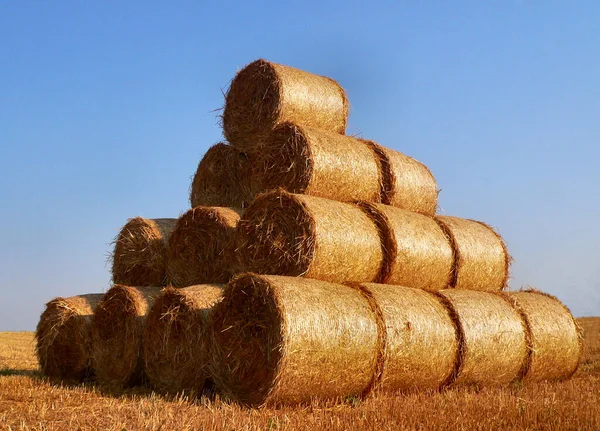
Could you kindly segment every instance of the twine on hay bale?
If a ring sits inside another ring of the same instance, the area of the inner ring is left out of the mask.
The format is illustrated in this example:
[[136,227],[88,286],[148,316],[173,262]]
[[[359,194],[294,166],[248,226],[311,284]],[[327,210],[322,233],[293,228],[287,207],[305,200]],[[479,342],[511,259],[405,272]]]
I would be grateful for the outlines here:
[[380,348],[377,319],[371,306],[360,291],[347,286],[294,277],[266,276],[244,274],[231,281],[225,289],[223,301],[216,306],[212,314],[213,331],[211,369],[217,386],[225,396],[247,405],[258,406],[266,404],[295,403],[309,401],[313,398],[332,398],[361,395],[372,385],[377,368],[377,356]]
[[431,217],[406,210],[385,205],[360,202],[360,206],[371,218],[379,229],[385,257],[381,272],[378,277],[377,282],[431,290],[439,290],[449,287],[452,280],[454,257],[453,249],[446,234]]
[[154,301],[161,291],[161,287],[134,287],[119,285],[115,285],[107,292],[97,308],[92,321],[92,338],[93,344],[92,351],[93,365],[96,376],[100,382],[118,388],[139,383],[143,380],[142,342],[145,318]]
[[373,141],[362,140],[370,146],[377,157],[381,173],[381,203],[433,216],[436,212],[439,192],[435,178],[426,165],[404,154],[382,146]]
[[523,367],[527,360],[527,347],[526,330],[520,314],[512,305],[499,294],[487,292],[451,289],[441,291],[437,294],[446,298],[458,318],[458,330],[462,332],[461,337],[463,344],[458,360],[460,361],[454,380],[446,383],[461,384],[501,385],[517,380],[521,376]]
[[252,187],[255,194],[275,189],[280,187],[290,192],[312,195],[345,202],[360,200],[375,202],[381,202],[381,176],[377,157],[369,145],[352,137],[292,123],[282,123],[265,138],[262,146],[255,153],[255,162],[252,167]]
[[525,290],[527,291],[507,292],[506,296],[512,300],[517,308],[521,311],[530,334],[530,355],[528,367],[524,375],[524,380],[529,381],[554,380],[562,380],[571,377],[577,369],[580,361],[583,346],[581,329],[566,306],[555,297],[536,290]]
[[146,375],[151,384],[160,391],[174,393],[186,390],[202,391],[209,376],[208,371],[210,334],[208,330],[208,316],[213,306],[222,299],[223,285],[198,285],[180,289],[167,287],[156,300],[149,313],[146,322],[143,343]]
[[506,246],[502,238],[494,229],[482,222],[448,216],[435,216],[436,221],[450,239],[455,255],[455,262],[453,278],[450,287],[473,290],[496,291],[505,289],[508,281],[511,258],[507,251]]
[[123,227],[114,242],[115,246],[112,255],[112,278],[114,284],[118,284],[138,286],[162,286],[166,283],[165,263],[165,250],[168,239],[178,220],[169,218],[157,219],[147,219],[140,217],[130,219]]
[[59,297],[48,302],[36,328],[36,351],[42,373],[48,377],[74,381],[80,381],[91,374],[91,336],[90,331],[92,316],[103,295],[99,294],[87,294],[67,298]]
[[183,287],[206,283],[226,283],[232,275],[234,236],[240,217],[241,210],[232,208],[216,207],[204,207],[200,206],[189,210],[180,217],[174,230],[169,239],[167,250],[167,259],[166,271],[169,282],[175,287]]
[[247,156],[231,146],[224,143],[219,143],[209,148],[199,163],[191,185],[190,196],[191,208],[199,206],[245,207],[252,199],[250,179],[250,168]]
[[225,105],[222,119],[224,135],[232,145],[244,152],[251,152],[276,125],[289,121],[326,130],[341,134],[345,133],[349,108],[349,104],[344,90],[332,79],[310,73],[291,67],[273,63],[260,59],[241,69],[232,81],[225,97]]
[[384,258],[377,227],[361,209],[354,205],[310,196],[291,194],[282,190],[278,190],[258,196],[245,211],[236,231],[237,254],[240,268],[238,272],[250,271],[278,275],[302,276],[333,282],[360,282],[375,281],[380,273]]
[[438,389],[454,373],[456,360],[460,350],[453,321],[448,311],[436,295],[420,289],[380,284],[364,283],[360,286],[369,291],[382,314],[385,333],[385,344],[382,376],[375,388],[389,391],[419,389]]

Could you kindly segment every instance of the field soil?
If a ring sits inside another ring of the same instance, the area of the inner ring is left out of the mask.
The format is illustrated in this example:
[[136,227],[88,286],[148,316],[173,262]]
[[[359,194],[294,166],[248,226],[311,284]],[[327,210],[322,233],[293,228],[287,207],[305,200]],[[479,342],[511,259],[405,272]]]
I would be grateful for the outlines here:
[[66,386],[48,380],[40,374],[34,351],[33,333],[0,333],[0,430],[142,430],[348,430],[594,430],[600,430],[600,318],[577,319],[585,330],[584,354],[579,369],[572,379],[564,382],[549,382],[534,384],[516,384],[502,388],[462,387],[427,393],[378,393],[365,400],[347,399],[334,402],[315,401],[308,405],[250,410],[212,398],[184,395],[177,397],[164,397],[147,388],[136,388],[120,393],[109,393],[90,382],[73,386]]

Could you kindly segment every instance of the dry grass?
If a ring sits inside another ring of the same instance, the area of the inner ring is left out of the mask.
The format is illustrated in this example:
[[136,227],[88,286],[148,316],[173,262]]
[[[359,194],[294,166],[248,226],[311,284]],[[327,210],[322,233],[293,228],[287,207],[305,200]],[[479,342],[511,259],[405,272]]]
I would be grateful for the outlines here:
[[584,329],[585,337],[583,359],[579,369],[570,381],[555,383],[535,383],[498,388],[479,389],[475,387],[463,387],[436,393],[413,393],[401,395],[381,394],[363,401],[349,399],[337,406],[315,402],[302,407],[274,409],[248,410],[221,402],[202,399],[192,402],[177,398],[167,399],[139,389],[130,390],[120,397],[104,395],[91,385],[67,387],[54,386],[36,372],[34,333],[0,333],[0,429],[25,430],[104,429],[108,430],[139,429],[272,430],[369,430],[373,429],[392,430],[487,430],[492,429],[517,430],[596,430],[600,428],[600,351],[600,318],[577,319]]

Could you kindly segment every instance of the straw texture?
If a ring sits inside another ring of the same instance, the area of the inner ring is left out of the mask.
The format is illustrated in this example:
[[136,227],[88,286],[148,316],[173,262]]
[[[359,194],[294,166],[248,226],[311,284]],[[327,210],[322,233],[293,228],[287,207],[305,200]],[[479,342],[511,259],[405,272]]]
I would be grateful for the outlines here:
[[383,264],[383,254],[377,227],[361,209],[354,205],[329,200],[321,198],[287,193],[283,189],[258,196],[244,213],[237,230],[237,253],[239,260],[239,272],[247,271],[278,275],[304,276],[311,278],[334,282],[367,282],[376,280]]
[[582,353],[582,340],[581,331],[569,310],[556,297],[534,290],[507,293],[508,297],[512,299],[523,313],[531,334],[531,353],[530,364],[524,379],[528,381],[553,380],[561,380],[569,378],[577,369]]
[[379,284],[366,283],[361,285],[370,291],[382,313],[385,324],[385,356],[382,377],[376,389],[387,390],[437,389],[446,381],[453,372],[459,349],[453,322],[446,309],[435,295],[423,290],[404,287]]
[[177,219],[145,219],[140,216],[129,220],[121,230],[114,242],[115,246],[112,256],[112,273],[113,283],[138,286],[161,286],[165,284],[166,280],[165,265],[165,250],[168,239],[176,223]]
[[94,315],[92,323],[92,338],[93,342],[92,353],[94,370],[99,381],[117,388],[130,384],[140,383],[143,379],[142,341],[146,316],[155,299],[159,295],[161,288],[157,287],[132,287],[120,285],[114,285],[106,294],[98,306]]
[[66,298],[58,297],[47,303],[36,329],[36,351],[42,373],[49,377],[73,381],[79,381],[91,374],[91,338],[90,329],[92,316],[103,295],[99,294],[88,294]]
[[199,163],[191,185],[190,196],[191,208],[199,206],[245,207],[252,199],[250,179],[250,163],[246,155],[231,146],[224,143],[219,143],[209,148]]
[[223,285],[198,285],[180,289],[169,287],[157,298],[148,315],[146,321],[143,344],[146,374],[151,384],[160,391],[174,393],[186,390],[202,391],[208,377],[209,348],[210,336],[208,329],[209,314],[213,306],[222,299]]
[[228,281],[232,274],[233,252],[233,237],[240,218],[240,209],[217,207],[204,207],[200,206],[189,210],[180,217],[173,232],[170,237],[167,248],[167,259],[166,271],[169,282],[176,287],[183,287],[206,283],[223,283]]
[[462,339],[464,344],[459,358],[460,364],[454,384],[469,384],[492,385],[507,384],[519,378],[524,364],[527,360],[527,343],[524,324],[518,311],[507,301],[501,296],[494,293],[452,289],[440,291],[440,294],[446,298],[458,317],[458,330],[462,332]]
[[233,280],[225,289],[223,301],[216,306],[213,313],[213,355],[211,366],[217,386],[228,397],[246,405],[259,406],[269,403],[295,403],[308,401],[312,398],[335,398],[361,394],[372,384],[378,350],[378,325],[372,309],[359,290],[346,286],[299,278],[245,274]]
[[448,287],[452,281],[454,258],[453,249],[448,237],[435,221],[431,217],[394,207],[378,204],[371,204],[363,202],[360,206],[379,228],[380,235],[384,250],[384,264],[378,278],[378,282],[432,290],[440,290]]
[[348,101],[344,91],[337,82],[329,78],[312,74],[295,68],[273,63],[260,59],[248,65],[238,72],[233,80],[225,97],[225,105],[222,119],[224,135],[232,145],[244,152],[252,152],[264,139],[269,132],[279,124],[289,121],[330,131],[341,134],[345,133],[349,107]]
[[253,166],[252,175],[252,186],[255,193],[269,191],[280,187],[290,192],[306,194],[346,202],[361,200],[380,203],[381,175],[378,161],[372,149],[365,143],[354,138],[327,131],[291,123],[285,123],[280,125],[265,139],[264,143],[256,153],[256,162]]
[[500,235],[487,225],[481,222],[449,216],[436,216],[435,219],[451,240],[455,254],[454,281],[452,287],[463,289],[491,291],[501,290],[506,287],[509,275],[509,269],[511,258]]
[[372,149],[379,160],[381,175],[382,203],[429,215],[434,215],[437,209],[438,193],[436,181],[430,170],[422,163],[404,154],[382,146],[373,141],[365,141]]

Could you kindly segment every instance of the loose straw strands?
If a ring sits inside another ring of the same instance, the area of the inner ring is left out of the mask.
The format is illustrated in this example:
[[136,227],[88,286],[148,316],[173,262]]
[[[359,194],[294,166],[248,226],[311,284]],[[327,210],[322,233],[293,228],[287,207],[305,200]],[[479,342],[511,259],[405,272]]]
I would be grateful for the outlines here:
[[59,297],[47,303],[36,329],[36,352],[43,374],[49,377],[73,381],[79,381],[91,374],[91,336],[90,331],[92,316],[103,295],[99,294],[87,294],[65,298]]
[[146,374],[151,384],[158,390],[173,393],[187,390],[202,391],[209,376],[208,371],[210,334],[208,330],[208,319],[211,308],[222,299],[223,285],[198,285],[180,289],[166,288],[156,300],[149,313],[146,321],[143,344]]
[[225,97],[225,104],[222,121],[224,134],[231,144],[243,152],[250,152],[259,146],[269,132],[279,124],[289,121],[341,134],[345,133],[349,109],[348,101],[344,90],[332,79],[310,73],[291,67],[273,63],[260,59],[248,65],[238,72],[233,80]]
[[114,242],[115,246],[112,256],[112,273],[113,283],[138,286],[162,286],[166,283],[165,263],[165,250],[168,239],[177,221],[176,219],[148,219],[137,217],[129,220],[121,230]]
[[183,287],[212,282],[220,283],[227,282],[232,275],[233,255],[233,237],[240,218],[240,209],[217,207],[204,207],[200,206],[189,210],[180,217],[169,239],[166,255],[167,259],[166,271],[169,282],[175,287]]

